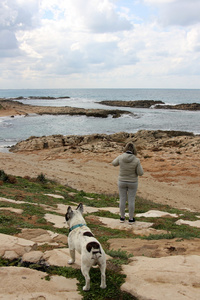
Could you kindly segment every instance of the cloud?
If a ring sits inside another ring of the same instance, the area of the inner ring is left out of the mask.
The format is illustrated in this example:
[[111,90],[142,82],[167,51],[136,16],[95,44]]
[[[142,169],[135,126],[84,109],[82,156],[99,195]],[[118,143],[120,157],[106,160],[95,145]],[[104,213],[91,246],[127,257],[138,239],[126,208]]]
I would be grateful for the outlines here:
[[18,43],[16,38],[13,32],[7,30],[3,30],[1,31],[0,32],[0,39],[1,43],[0,44],[0,48],[1,50],[16,49],[18,48]]
[[35,0],[28,0],[30,1],[22,0],[6,0],[0,2],[0,29],[2,29],[17,30],[22,29],[20,30],[28,29],[32,28],[36,26],[39,20],[38,16],[39,8],[39,1]]
[[52,18],[56,19],[63,18],[66,22],[70,28],[78,29],[83,31],[88,30],[94,33],[104,33],[122,31],[128,30],[132,29],[132,25],[126,14],[122,14],[117,10],[115,5],[109,0],[74,0],[63,1],[61,0],[53,0],[49,1],[45,0],[42,3],[42,7],[43,13],[46,18],[52,19]]
[[136,64],[137,57],[134,51],[129,51],[130,56],[125,54],[119,43],[120,39],[119,35],[123,36],[123,30],[131,28],[130,22],[115,11],[115,8],[110,1],[90,0],[86,2],[82,0],[70,1],[62,1],[53,0],[49,1],[44,1],[41,8],[41,13],[44,17],[41,22],[41,26],[31,31],[21,31],[17,36],[20,43],[20,49],[24,51],[28,57],[35,58],[36,64],[29,63],[30,69],[35,69],[36,66],[43,66],[44,70],[46,65],[46,72],[51,74],[62,75],[72,74],[76,73],[99,72],[103,70],[110,70],[116,68],[121,65]]
[[5,0],[0,2],[0,59],[1,63],[0,78],[0,87],[8,87],[13,84],[18,87],[20,82],[22,88],[31,87],[63,87],[67,81],[73,86],[110,86],[115,87],[149,86],[154,83],[157,87],[160,82],[167,84],[163,78],[174,78],[170,82],[175,85],[174,77],[178,78],[177,82],[181,82],[182,76],[199,76],[198,68],[200,59],[200,32],[198,11],[199,7],[199,1],[191,0],[139,0],[131,1],[101,0],[28,0]]
[[[84,2],[84,8],[82,8],[83,20],[84,18],[85,23],[89,29],[93,32],[98,33],[113,32],[129,30],[133,27],[129,20],[115,11],[115,8],[113,4],[109,1],[106,0],[102,1],[90,0],[86,2]],[[90,7],[89,11],[88,7]]]
[[31,1],[19,0],[6,0],[0,2],[0,38],[1,42],[0,47],[0,57],[13,57],[18,56],[22,54],[19,48],[19,44],[16,35],[17,31],[29,30],[34,29],[38,24],[39,1],[29,0]]
[[159,10],[159,22],[165,26],[174,25],[182,26],[186,26],[195,24],[200,23],[200,1],[198,0],[143,0],[148,4],[157,7]]

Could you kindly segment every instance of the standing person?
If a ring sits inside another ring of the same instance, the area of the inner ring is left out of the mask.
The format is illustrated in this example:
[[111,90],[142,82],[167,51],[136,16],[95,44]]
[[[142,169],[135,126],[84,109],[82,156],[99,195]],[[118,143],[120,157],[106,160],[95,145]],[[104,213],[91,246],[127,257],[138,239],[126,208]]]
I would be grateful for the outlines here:
[[129,142],[125,147],[125,152],[112,161],[113,166],[120,166],[118,181],[119,194],[120,200],[120,221],[121,223],[125,222],[125,211],[127,198],[128,196],[129,219],[129,225],[133,224],[135,221],[134,215],[135,207],[135,198],[138,186],[138,176],[143,176],[143,169],[141,165],[140,160],[136,157],[137,151],[133,143]]

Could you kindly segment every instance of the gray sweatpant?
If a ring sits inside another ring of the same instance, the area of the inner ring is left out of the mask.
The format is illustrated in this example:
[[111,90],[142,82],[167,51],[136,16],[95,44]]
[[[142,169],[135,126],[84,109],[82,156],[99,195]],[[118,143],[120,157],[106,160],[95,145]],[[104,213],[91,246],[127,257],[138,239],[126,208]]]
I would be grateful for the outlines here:
[[129,218],[129,219],[133,219],[134,215],[135,207],[135,198],[138,186],[138,182],[131,182],[123,181],[119,181],[118,184],[119,191],[120,203],[119,205],[121,217],[124,218],[125,216],[125,212],[127,197],[128,199]]

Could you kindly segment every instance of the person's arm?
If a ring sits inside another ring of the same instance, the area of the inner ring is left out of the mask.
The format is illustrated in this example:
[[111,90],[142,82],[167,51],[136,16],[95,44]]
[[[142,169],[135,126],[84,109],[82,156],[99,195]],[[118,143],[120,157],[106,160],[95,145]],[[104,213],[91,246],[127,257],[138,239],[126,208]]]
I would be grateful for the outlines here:
[[136,171],[138,176],[142,176],[144,173],[142,166],[140,162],[140,160],[137,165]]
[[119,164],[119,157],[115,158],[112,162],[113,167],[114,166],[118,166]]

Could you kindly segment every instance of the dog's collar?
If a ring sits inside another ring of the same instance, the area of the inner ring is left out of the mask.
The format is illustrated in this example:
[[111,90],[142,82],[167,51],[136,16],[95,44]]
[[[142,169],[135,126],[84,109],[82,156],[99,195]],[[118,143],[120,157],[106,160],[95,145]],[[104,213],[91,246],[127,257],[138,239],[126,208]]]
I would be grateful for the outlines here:
[[79,227],[86,226],[86,224],[78,224],[73,226],[69,229],[69,233],[70,232],[75,229]]

